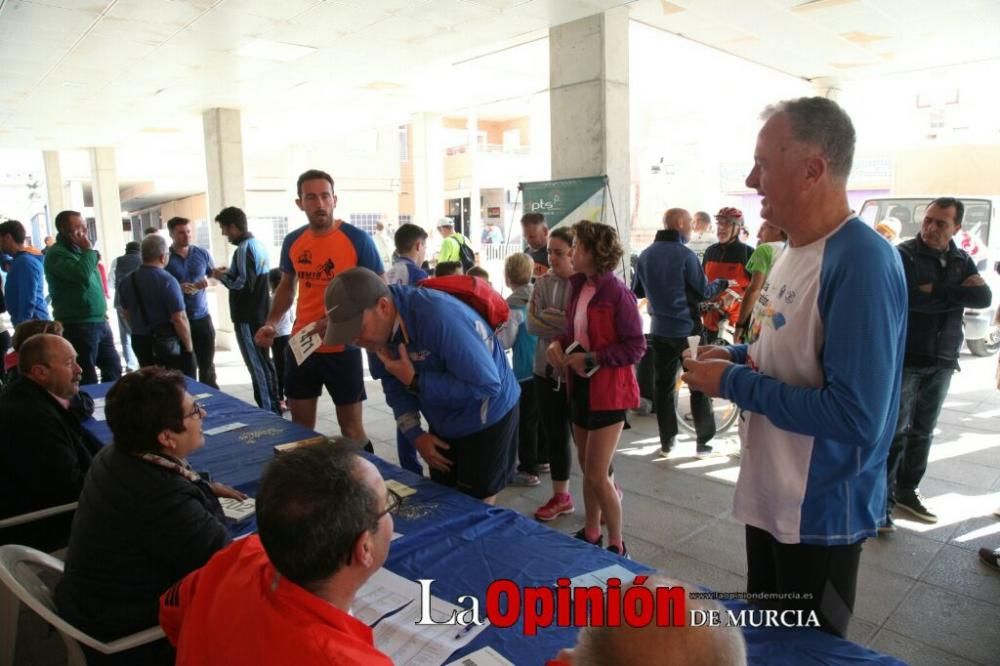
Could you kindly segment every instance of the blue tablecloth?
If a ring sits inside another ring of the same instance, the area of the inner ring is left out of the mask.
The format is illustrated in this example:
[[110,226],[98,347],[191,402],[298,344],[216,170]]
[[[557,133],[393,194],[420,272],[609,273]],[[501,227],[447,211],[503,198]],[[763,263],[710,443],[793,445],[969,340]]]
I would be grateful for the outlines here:
[[[406,499],[395,519],[395,530],[404,536],[393,542],[386,568],[408,579],[434,579],[433,594],[454,604],[460,595],[477,596],[484,619],[487,586],[496,579],[511,579],[521,586],[553,586],[559,577],[572,577],[617,563],[638,574],[651,569],[641,563],[625,560],[556,531],[508,509],[491,507],[370,455],[386,479],[396,479],[418,491]],[[210,397],[198,400],[207,408],[206,429],[238,421],[248,426],[206,438],[205,446],[188,458],[196,469],[210,471],[213,478],[254,496],[266,463],[272,459],[274,445],[315,436],[314,432],[189,379],[188,390],[194,395],[210,392]],[[751,664],[900,664],[898,660],[812,629],[748,628],[744,630]],[[489,627],[467,646],[455,653],[453,659],[488,645],[519,666],[543,663],[563,648],[575,644],[576,628],[540,628],[534,637],[524,636],[521,621],[507,629]],[[104,443],[112,439],[106,423],[90,420],[84,426]],[[94,398],[105,396],[110,384],[84,387]],[[253,529],[253,523],[242,524],[240,533]],[[738,601],[726,605],[735,609],[743,607]]]

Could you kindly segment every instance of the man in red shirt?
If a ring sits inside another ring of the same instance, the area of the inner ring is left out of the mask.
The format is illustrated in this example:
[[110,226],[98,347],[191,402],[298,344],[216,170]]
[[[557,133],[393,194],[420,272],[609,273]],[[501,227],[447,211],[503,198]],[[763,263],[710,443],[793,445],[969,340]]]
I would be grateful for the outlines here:
[[199,665],[342,664],[391,665],[391,660],[374,646],[372,629],[349,613],[357,591],[385,562],[393,532],[392,514],[399,505],[399,496],[388,491],[376,467],[340,441],[304,447],[277,456],[266,472],[256,499],[259,534],[236,541],[164,593],[160,602],[160,624],[177,653],[176,665]]

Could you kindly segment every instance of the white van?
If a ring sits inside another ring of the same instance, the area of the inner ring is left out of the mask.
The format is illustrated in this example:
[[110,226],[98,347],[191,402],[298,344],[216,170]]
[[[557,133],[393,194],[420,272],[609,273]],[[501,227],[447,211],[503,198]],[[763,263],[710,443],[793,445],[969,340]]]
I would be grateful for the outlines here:
[[[971,254],[980,273],[990,286],[993,296],[992,304],[988,309],[980,310],[967,309],[964,318],[964,328],[966,344],[970,352],[977,356],[990,356],[1000,350],[1000,327],[996,323],[996,313],[1000,299],[1000,281],[991,259],[1000,255],[1000,196],[962,196],[958,197],[964,204],[965,210],[961,232],[955,236],[955,243]],[[871,198],[865,201],[860,212],[860,217],[873,227],[890,216],[900,223],[900,240],[911,239],[919,233],[926,209],[935,196],[888,196]]]

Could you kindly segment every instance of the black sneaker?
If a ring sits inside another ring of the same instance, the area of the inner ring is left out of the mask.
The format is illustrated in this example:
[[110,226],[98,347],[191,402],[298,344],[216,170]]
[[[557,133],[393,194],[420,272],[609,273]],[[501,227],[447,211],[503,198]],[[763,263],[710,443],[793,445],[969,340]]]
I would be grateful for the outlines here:
[[599,547],[603,547],[603,535],[599,536],[598,540],[596,542],[592,542],[587,539],[585,535],[585,528],[582,528],[575,533],[574,533],[573,537],[595,546]]
[[707,443],[698,443],[696,447],[696,452],[697,456],[707,456],[712,454],[713,450],[712,446]]
[[618,547],[614,545],[609,545],[607,548],[608,551],[620,556],[625,559],[631,559],[629,555],[626,546],[623,540],[621,550],[619,551]]
[[978,552],[980,559],[987,565],[995,570],[1000,571],[1000,548],[996,549],[980,548]]
[[677,438],[673,437],[664,442],[661,439],[661,452],[664,454],[669,454],[672,450],[674,446],[676,439]]
[[907,511],[922,521],[929,523],[934,523],[938,522],[938,516],[929,510],[924,503],[925,499],[917,489],[909,493],[901,493],[896,499],[896,505],[901,508]]
[[885,522],[878,527],[878,533],[883,534],[895,532],[897,529],[891,514],[891,512],[887,512],[885,518]]

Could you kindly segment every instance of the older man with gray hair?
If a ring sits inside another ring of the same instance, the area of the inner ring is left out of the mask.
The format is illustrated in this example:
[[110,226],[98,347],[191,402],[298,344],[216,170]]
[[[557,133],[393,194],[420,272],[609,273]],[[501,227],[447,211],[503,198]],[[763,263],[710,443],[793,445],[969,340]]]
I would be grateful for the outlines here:
[[152,234],[145,237],[141,244],[142,265],[119,283],[120,306],[132,330],[132,345],[141,366],[160,365],[169,369],[176,369],[193,378],[195,373],[191,332],[182,291],[179,282],[164,269],[170,259],[166,240],[158,234]]
[[692,589],[680,581],[652,574],[643,582],[643,586],[651,589],[683,587],[686,597],[685,612],[695,611],[722,619],[721,626],[686,624],[682,626],[658,626],[652,622],[636,628],[625,622],[617,626],[588,626],[581,628],[575,648],[562,650],[555,661],[548,663],[560,666],[645,666],[649,664],[667,664],[673,666],[744,666],[747,662],[745,642],[740,628],[724,621],[726,617],[725,609],[718,601],[690,596]]
[[745,523],[749,593],[778,593],[777,609],[816,611],[822,630],[844,637],[853,611],[861,549],[864,539],[875,535],[885,516],[887,455],[896,425],[907,320],[907,287],[899,254],[852,211],[846,194],[856,135],[849,116],[832,100],[814,97],[781,102],[765,111],[747,184],[763,196],[760,216],[788,234],[788,245],[775,262],[755,305],[750,326],[760,333],[750,345],[699,348],[697,360],[686,360],[684,380],[693,389],[732,400],[744,411],[740,429],[743,456],[734,499],[734,518]]

